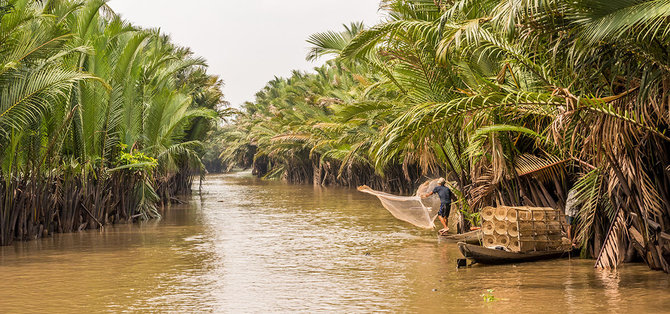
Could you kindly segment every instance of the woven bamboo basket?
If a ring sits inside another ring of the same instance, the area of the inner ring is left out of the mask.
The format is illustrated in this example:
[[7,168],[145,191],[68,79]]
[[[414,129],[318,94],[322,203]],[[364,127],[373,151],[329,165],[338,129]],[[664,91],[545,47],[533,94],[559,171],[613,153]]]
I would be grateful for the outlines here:
[[511,210],[508,210],[506,220],[513,223],[514,222],[516,222],[518,218],[518,211],[513,209],[509,209]]
[[495,236],[491,235],[484,235],[482,242],[484,247],[492,247],[496,245],[496,240]]
[[501,246],[510,251],[517,252],[556,250],[569,249],[569,245],[564,243],[562,232],[566,229],[564,214],[557,210],[550,208],[520,207],[510,207],[502,206],[497,208],[487,207],[480,211],[483,219],[482,228],[484,234],[483,245],[489,247]]
[[504,247],[508,247],[510,243],[510,237],[507,235],[496,235],[495,240],[496,244]]
[[532,210],[532,219],[536,221],[544,221],[546,218],[546,214],[544,210]]
[[494,218],[495,212],[495,208],[489,206],[484,208],[480,211],[480,215],[484,222],[485,221],[492,221]]
[[502,221],[506,220],[508,211],[508,208],[506,207],[499,207],[495,209],[495,213],[494,215],[497,220]]
[[517,223],[513,222],[508,222],[507,225],[507,231],[509,236],[512,237],[518,237],[520,233],[519,232],[519,227]]
[[495,226],[494,222],[490,221],[484,221],[482,224],[482,232],[486,235],[493,235],[495,232]]
[[508,233],[508,223],[504,221],[496,221],[494,224],[494,229],[496,234],[503,235],[507,235]]

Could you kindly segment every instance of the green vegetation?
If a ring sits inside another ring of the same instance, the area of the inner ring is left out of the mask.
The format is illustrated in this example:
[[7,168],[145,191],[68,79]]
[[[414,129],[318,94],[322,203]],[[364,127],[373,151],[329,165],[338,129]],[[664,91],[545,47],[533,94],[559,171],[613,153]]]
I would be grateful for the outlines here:
[[598,256],[599,266],[615,267],[625,259],[642,258],[651,268],[670,271],[667,234],[670,224],[670,66],[670,10],[667,1],[622,0],[532,1],[468,0],[446,1],[420,0],[387,0],[380,3],[387,16],[383,22],[368,29],[359,24],[348,25],[344,31],[315,34],[307,40],[313,45],[307,58],[332,57],[313,74],[295,73],[289,78],[276,78],[257,94],[256,101],[245,104],[234,123],[225,129],[223,157],[225,164],[252,167],[257,175],[318,184],[368,185],[380,189],[409,192],[421,176],[445,175],[458,184],[458,193],[464,197],[463,210],[473,214],[486,205],[518,205],[563,208],[569,189],[576,189],[581,210],[578,219],[577,238],[586,254]]
[[498,300],[493,294],[494,290],[495,289],[487,289],[487,292],[481,295],[485,302],[494,302]]
[[0,245],[6,245],[17,239],[30,239],[53,233],[101,227],[105,224],[159,216],[158,201],[169,202],[174,195],[189,191],[192,176],[204,169],[199,157],[200,142],[215,123],[214,119],[225,111],[220,79],[207,73],[204,60],[197,58],[187,49],[173,45],[168,37],[153,29],[140,29],[123,20],[108,7],[105,0],[0,0]]

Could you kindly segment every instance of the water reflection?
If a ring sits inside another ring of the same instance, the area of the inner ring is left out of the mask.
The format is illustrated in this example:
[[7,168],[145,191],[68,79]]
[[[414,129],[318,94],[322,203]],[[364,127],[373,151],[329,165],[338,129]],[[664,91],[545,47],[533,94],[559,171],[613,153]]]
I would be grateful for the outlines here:
[[[670,285],[667,275],[650,271],[640,265],[627,265],[617,273],[597,271],[592,268],[592,261],[564,260],[491,267],[477,266],[457,271],[455,260],[461,256],[454,244],[438,243],[433,232],[419,230],[397,221],[381,208],[375,198],[352,190],[289,185],[263,181],[244,175],[208,176],[200,192],[187,205],[171,207],[161,221],[66,235],[0,248],[0,310],[6,312],[83,311],[262,312],[287,311],[310,312],[363,312],[378,311],[438,313],[472,311],[512,312],[663,311],[670,306],[670,299],[662,293]],[[481,295],[491,288],[498,302],[485,303]]]

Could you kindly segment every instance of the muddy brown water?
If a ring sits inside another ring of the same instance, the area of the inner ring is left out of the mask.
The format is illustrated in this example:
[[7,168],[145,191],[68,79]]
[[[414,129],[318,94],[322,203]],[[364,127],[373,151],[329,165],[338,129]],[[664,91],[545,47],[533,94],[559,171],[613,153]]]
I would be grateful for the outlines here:
[[[263,181],[241,174],[207,176],[200,193],[195,193],[188,204],[170,207],[161,221],[111,227],[104,230],[61,235],[0,248],[0,312],[228,312],[371,312],[375,311],[437,313],[484,312],[516,313],[536,312],[664,312],[670,310],[670,276],[652,271],[641,265],[626,265],[617,272],[594,270],[592,260],[567,259],[503,266],[482,266],[456,270],[456,259],[461,257],[455,244],[438,242],[434,232],[421,230],[396,220],[372,196],[344,188],[318,188]],[[483,296],[489,288],[496,301],[486,302]]]

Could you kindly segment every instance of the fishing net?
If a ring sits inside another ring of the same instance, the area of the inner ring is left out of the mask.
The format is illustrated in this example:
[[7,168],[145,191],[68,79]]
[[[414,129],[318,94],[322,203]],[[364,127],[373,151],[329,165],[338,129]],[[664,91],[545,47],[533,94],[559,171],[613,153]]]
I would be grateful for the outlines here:
[[412,224],[418,227],[429,229],[435,227],[434,221],[438,214],[440,203],[439,197],[435,194],[422,199],[421,195],[431,192],[437,185],[437,178],[423,183],[417,190],[414,196],[399,196],[374,190],[365,185],[358,188],[359,191],[374,195],[380,200],[382,204],[394,217]]

